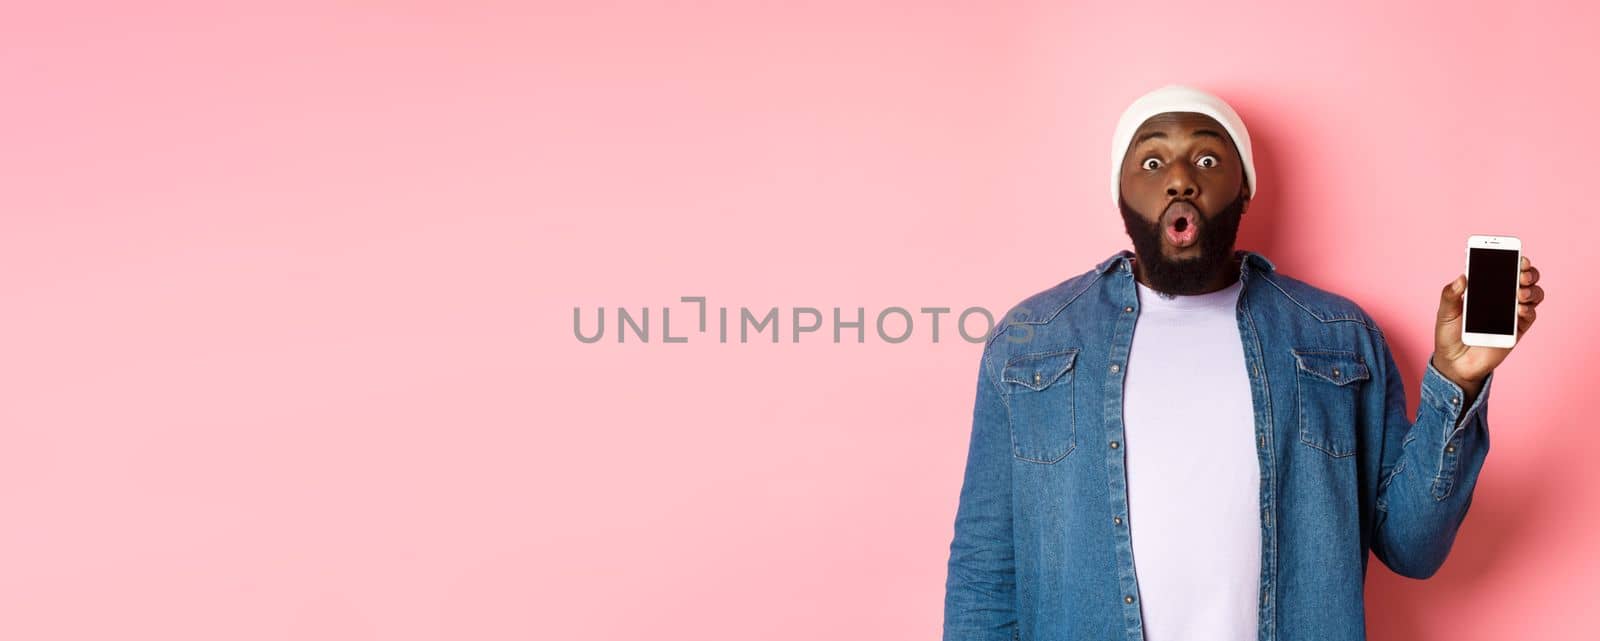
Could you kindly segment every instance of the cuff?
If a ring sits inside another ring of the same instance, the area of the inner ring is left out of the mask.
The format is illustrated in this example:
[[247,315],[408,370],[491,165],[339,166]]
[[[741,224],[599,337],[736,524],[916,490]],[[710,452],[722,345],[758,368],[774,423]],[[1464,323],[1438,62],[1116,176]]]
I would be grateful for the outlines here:
[[1422,432],[1423,440],[1427,441],[1428,451],[1436,452],[1438,463],[1431,494],[1435,500],[1443,500],[1449,496],[1456,485],[1459,460],[1466,453],[1464,443],[1470,441],[1472,450],[1487,445],[1487,432],[1472,432],[1481,436],[1468,438],[1469,428],[1475,421],[1482,430],[1487,430],[1485,408],[1494,375],[1492,371],[1486,378],[1478,395],[1470,407],[1463,409],[1461,403],[1464,393],[1460,386],[1449,380],[1432,365],[1432,355],[1430,354],[1422,385],[1423,403],[1443,418],[1441,429],[1430,429]]
[[1433,406],[1444,418],[1449,430],[1445,436],[1447,441],[1456,438],[1473,416],[1481,412],[1489,395],[1494,375],[1493,371],[1486,377],[1477,396],[1470,407],[1462,409],[1461,402],[1465,395],[1461,387],[1443,375],[1432,363],[1432,354],[1430,354],[1423,379],[1422,390],[1423,401]]

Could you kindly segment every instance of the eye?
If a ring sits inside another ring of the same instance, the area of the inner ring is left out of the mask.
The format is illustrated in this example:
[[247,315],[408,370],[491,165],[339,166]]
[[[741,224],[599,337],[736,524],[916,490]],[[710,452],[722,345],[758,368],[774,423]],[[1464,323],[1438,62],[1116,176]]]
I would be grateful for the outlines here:
[[1197,165],[1203,168],[1212,168],[1216,167],[1219,161],[1215,156],[1209,155],[1205,155],[1196,161]]
[[1160,167],[1161,161],[1156,158],[1152,157],[1144,160],[1140,165],[1146,170],[1154,170]]

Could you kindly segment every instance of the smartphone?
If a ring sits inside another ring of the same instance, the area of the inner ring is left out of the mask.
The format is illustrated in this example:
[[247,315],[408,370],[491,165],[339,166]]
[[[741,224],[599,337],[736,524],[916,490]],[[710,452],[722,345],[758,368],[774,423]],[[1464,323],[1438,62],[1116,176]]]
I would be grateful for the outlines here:
[[1468,283],[1464,296],[1463,343],[1472,346],[1511,348],[1516,342],[1518,321],[1517,310],[1517,297],[1520,281],[1522,247],[1520,238],[1511,236],[1473,235],[1468,238],[1466,268]]

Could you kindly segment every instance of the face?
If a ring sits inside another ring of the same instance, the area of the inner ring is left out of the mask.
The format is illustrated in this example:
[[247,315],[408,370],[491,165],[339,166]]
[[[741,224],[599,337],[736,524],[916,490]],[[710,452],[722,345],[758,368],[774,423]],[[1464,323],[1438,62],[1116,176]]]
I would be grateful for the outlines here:
[[1209,116],[1191,113],[1163,113],[1148,119],[1135,133],[1121,167],[1119,204],[1127,232],[1134,244],[1136,271],[1143,284],[1169,294],[1195,294],[1213,291],[1229,285],[1233,248],[1240,220],[1249,204],[1242,163],[1232,140],[1224,128]]

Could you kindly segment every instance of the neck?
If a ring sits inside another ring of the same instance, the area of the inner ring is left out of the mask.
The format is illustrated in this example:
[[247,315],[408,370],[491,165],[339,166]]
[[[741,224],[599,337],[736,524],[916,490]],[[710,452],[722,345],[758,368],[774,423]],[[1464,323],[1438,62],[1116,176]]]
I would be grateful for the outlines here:
[[[1197,295],[1215,292],[1227,288],[1240,278],[1241,263],[1238,256],[1232,255],[1230,259],[1226,262],[1208,279],[1203,291],[1186,293],[1185,295]],[[1145,276],[1141,265],[1136,258],[1132,260],[1134,267],[1134,272],[1136,280],[1147,287],[1155,288]]]

